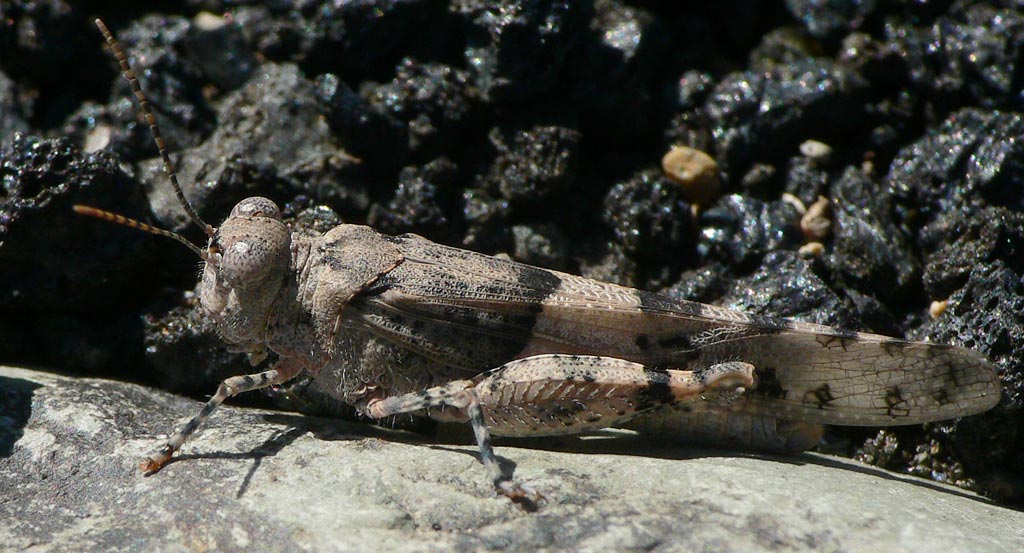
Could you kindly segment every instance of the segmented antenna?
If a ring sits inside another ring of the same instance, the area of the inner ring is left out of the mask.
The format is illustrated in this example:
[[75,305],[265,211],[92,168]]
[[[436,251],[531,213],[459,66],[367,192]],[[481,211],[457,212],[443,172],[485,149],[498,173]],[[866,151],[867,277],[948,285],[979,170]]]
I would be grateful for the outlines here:
[[[97,18],[95,23],[118,61],[124,78],[128,81],[140,107],[141,112],[149,126],[162,161],[164,170],[169,177],[173,188],[178,199],[192,221],[202,229],[208,237],[213,237],[216,228],[203,221],[185,197],[167,152],[166,147],[155,118],[150,108],[148,100],[130,66],[127,58],[116,39],[101,20]],[[165,231],[135,221],[136,225],[127,225],[149,232],[157,229],[163,232],[153,232],[158,235]],[[108,213],[110,215],[131,221],[132,220]],[[97,216],[104,219],[115,220],[108,217]],[[154,230],[148,230],[142,227],[147,227]]]
[[203,250],[189,241],[181,235],[175,232],[155,227],[127,217],[118,214],[88,206],[77,204],[71,207],[78,214],[93,217],[136,229],[153,234],[167,237],[175,240],[183,244],[203,259],[207,260],[207,253]]

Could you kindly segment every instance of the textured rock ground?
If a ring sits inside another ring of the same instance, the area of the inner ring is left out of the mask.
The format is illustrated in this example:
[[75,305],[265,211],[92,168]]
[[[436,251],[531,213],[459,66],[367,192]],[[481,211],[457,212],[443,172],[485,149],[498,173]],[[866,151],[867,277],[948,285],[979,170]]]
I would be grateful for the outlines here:
[[140,386],[107,380],[74,378],[18,368],[0,367],[0,541],[4,549],[42,551],[193,551],[338,551],[374,548],[390,551],[556,550],[829,551],[1017,551],[1024,547],[1024,515],[959,489],[820,454],[778,457],[646,444],[630,433],[609,433],[594,437],[498,444],[498,454],[514,464],[516,477],[542,491],[548,499],[538,512],[528,513],[492,493],[467,434],[455,432],[432,438],[353,423],[243,408],[223,408],[178,460],[149,478],[137,473],[137,460],[159,443],[159,434],[199,408],[196,402]]

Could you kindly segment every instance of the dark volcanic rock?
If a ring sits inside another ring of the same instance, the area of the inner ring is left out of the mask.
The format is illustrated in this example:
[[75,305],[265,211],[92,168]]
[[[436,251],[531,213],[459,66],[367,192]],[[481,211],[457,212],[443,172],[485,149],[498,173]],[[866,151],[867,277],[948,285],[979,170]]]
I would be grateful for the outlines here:
[[787,65],[781,65],[764,72],[748,72],[732,74],[721,81],[715,88],[704,107],[713,131],[718,162],[730,180],[736,183],[754,162],[779,159],[779,154],[793,152],[802,141],[811,138],[826,140],[860,132],[864,121],[861,95],[866,85],[862,77],[846,68],[823,59],[806,59]]
[[488,135],[498,154],[484,181],[484,185],[499,192],[501,196],[513,203],[538,205],[545,201],[562,199],[566,193],[573,188],[578,170],[581,133],[573,129],[554,126],[539,126],[526,129],[505,132],[495,129]]
[[590,15],[589,3],[566,0],[541,0],[536,2],[463,0],[455,0],[450,8],[462,18],[466,36],[465,60],[478,89],[489,99],[502,103],[527,100],[556,88],[566,68],[566,63],[573,49],[582,38]]
[[394,80],[368,89],[363,93],[370,104],[380,111],[405,124],[409,150],[419,157],[428,159],[455,148],[468,132],[474,128],[478,118],[478,91],[470,85],[470,79],[466,71],[442,64],[425,64],[406,58],[397,66]]
[[482,189],[468,189],[464,191],[462,199],[463,215],[468,227],[462,243],[462,247],[484,252],[492,252],[507,251],[511,245],[511,231],[507,224],[511,209],[507,200],[494,197]]
[[612,0],[597,0],[594,4],[595,14],[590,25],[591,33],[586,42],[583,59],[568,69],[579,73],[571,77],[578,87],[573,94],[576,105],[581,113],[580,124],[585,131],[609,141],[627,144],[634,140],[647,138],[658,125],[656,117],[661,107],[658,91],[671,46],[671,42],[659,20],[647,11]]
[[101,223],[75,214],[71,205],[81,203],[108,209],[139,219],[148,219],[148,211],[141,187],[109,153],[84,155],[66,139],[45,140],[17,133],[0,148],[0,260],[0,319],[17,323],[5,328],[0,354],[27,362],[59,365],[73,358],[80,369],[96,370],[136,360],[141,350],[133,341],[140,337],[138,322],[126,321],[116,314],[137,305],[153,291],[146,286],[146,275],[155,272],[144,267],[155,259],[154,240],[138,232]]
[[195,23],[190,26],[183,42],[183,48],[189,58],[195,60],[203,76],[220,89],[226,91],[233,90],[244,84],[251,76],[258,62],[246,39],[242,26],[235,22],[228,22],[221,18],[206,18],[204,24]]
[[1024,352],[1024,280],[1019,273],[1009,270],[1001,260],[976,266],[972,271],[966,284],[950,297],[950,308],[934,322],[924,327],[924,335],[933,341],[958,344],[984,353],[1007,370],[1003,402],[1016,411],[1024,409],[1024,368],[1017,361]]
[[996,261],[1001,261],[1017,275],[1024,275],[1024,213],[1000,207],[987,207],[982,209],[950,212],[945,213],[942,232],[947,238],[938,249],[926,257],[923,278],[925,288],[931,299],[944,299],[964,285],[972,271]]
[[[179,166],[179,178],[186,193],[198,211],[215,224],[227,214],[236,202],[247,196],[262,195],[283,202],[301,194],[315,197],[343,213],[362,211],[368,207],[369,197],[360,176],[358,161],[337,146],[324,119],[314,83],[306,79],[295,65],[264,64],[257,76],[242,88],[226,97],[218,113],[219,127],[201,147],[183,152]],[[170,185],[158,162],[152,160],[143,167],[154,212],[166,226],[178,227],[186,224],[185,213],[170,190]]]
[[1001,367],[1004,387],[1002,402],[997,409],[981,416],[935,424],[930,434],[954,452],[956,461],[964,466],[968,474],[977,476],[978,488],[1001,500],[1016,503],[1024,501],[1024,476],[1020,471],[1020,462],[1024,455],[1024,427],[1019,423],[1024,410],[1024,366],[1020,362],[1024,353],[1024,279],[1019,272],[1011,270],[1000,260],[974,265],[965,285],[950,297],[948,309],[936,321],[924,327],[922,335],[933,341],[961,345],[982,352]]
[[909,75],[915,85],[937,109],[944,111],[954,106],[975,105],[990,108],[1021,109],[1022,99],[1019,93],[1021,82],[1021,61],[1024,54],[1024,15],[1017,8],[1001,7],[987,3],[956,5],[949,14],[938,17],[929,27],[918,27],[900,23],[888,26],[886,30],[887,39],[892,42],[908,65]]
[[32,109],[27,105],[25,94],[19,90],[17,83],[12,80],[0,70],[0,137],[7,137],[12,136],[17,132],[25,132],[29,130],[27,119]]
[[567,239],[554,224],[536,224],[534,225],[517,225],[512,227],[514,246],[514,256],[517,261],[537,266],[558,270],[565,270],[567,265]]
[[[919,209],[925,223],[929,223],[941,213],[965,209],[982,202],[1019,211],[1024,210],[1024,195],[1019,193],[1024,181],[1024,147],[1019,138],[1024,132],[1024,120],[1018,113],[1007,113],[968,108],[954,113],[939,126],[931,130],[921,139],[901,150],[890,167],[888,179],[896,192]],[[926,232],[924,238],[925,244],[932,248],[948,237],[940,235],[930,235]]]
[[[408,55],[422,59],[454,58],[459,55],[459,46],[453,29],[457,22],[447,11],[444,0],[363,0],[356,2],[281,2],[262,5],[241,5],[232,13],[245,31],[248,40],[264,58],[281,62],[288,61],[298,64],[311,73],[330,71],[343,73],[349,82],[386,79],[397,62]],[[425,32],[431,40],[421,40]]]
[[79,8],[80,3],[61,0],[31,1],[17,1],[4,2],[0,17],[3,21],[0,30],[0,71],[17,82],[24,91],[32,92],[22,100],[22,113],[31,114],[33,129],[26,129],[38,134],[40,127],[54,127],[86,97],[98,97],[107,88],[105,68],[109,67],[109,60],[98,54],[97,47],[101,39],[95,29],[84,33],[84,18],[89,17]]
[[[216,125],[214,110],[203,94],[203,87],[214,70],[206,58],[213,57],[198,50],[193,42],[201,33],[186,18],[152,15],[134,22],[118,34],[136,76],[148,96],[166,141],[178,150],[197,145]],[[148,125],[137,116],[138,111],[114,108],[107,109],[109,115],[119,115],[125,119],[113,122],[112,148],[132,162],[155,155],[155,149]],[[134,101],[129,84],[125,79],[116,76],[110,102],[115,105],[128,99]],[[240,52],[239,57],[247,53],[243,43],[231,44],[232,52]],[[223,60],[226,56],[222,55],[215,56]],[[123,128],[125,133],[115,132]]]
[[681,186],[650,171],[644,171],[614,186],[604,199],[605,220],[612,229],[614,239],[627,255],[639,261],[660,258],[668,268],[679,268],[692,261],[692,253],[697,240],[695,223],[691,206],[685,199],[685,193]]
[[742,273],[757,266],[764,255],[770,251],[781,249],[795,249],[800,243],[799,219],[800,215],[791,204],[780,201],[768,203],[738,195],[731,195],[722,198],[700,216],[701,235],[698,251],[704,261],[720,261],[735,267]]
[[836,281],[845,287],[870,295],[877,294],[884,303],[900,307],[913,299],[912,292],[919,282],[920,267],[905,232],[898,224],[894,202],[891,194],[881,184],[854,168],[849,168],[832,187],[832,203],[835,220],[834,249],[827,262],[836,274]]
[[878,2],[874,0],[862,0],[854,2],[825,2],[818,0],[786,0],[786,7],[796,20],[801,22],[810,34],[821,39],[834,39],[861,26],[876,8]]
[[147,316],[144,321],[146,363],[150,366],[149,378],[160,388],[177,393],[202,397],[212,394],[223,379],[236,375],[251,372],[252,368],[244,354],[227,352],[213,322],[198,308],[198,298],[192,293],[181,304],[158,316]]
[[368,172],[385,177],[389,176],[409,157],[408,125],[389,114],[387,106],[379,104],[372,104],[354,91],[334,74],[328,73],[317,78],[317,94],[323,104],[329,126],[347,150],[362,159]]
[[431,239],[447,243],[453,243],[459,236],[458,227],[452,219],[457,212],[454,195],[458,177],[458,167],[448,159],[440,158],[420,167],[407,167],[398,175],[398,184],[393,196],[386,206],[374,205],[368,215],[368,223],[383,233],[394,234],[416,231]]
[[[829,191],[829,185],[833,177],[831,172],[822,167],[820,163],[805,156],[798,156],[790,159],[786,167],[785,182],[785,191],[797,197],[807,206],[812,205],[819,196],[827,195]],[[757,189],[750,192],[757,193]],[[771,189],[768,185],[763,187]]]
[[857,317],[836,293],[829,288],[813,271],[812,263],[791,251],[780,251],[766,255],[761,265],[756,272],[735,282],[730,292],[720,299],[720,303],[733,309],[762,315],[787,317],[803,321],[857,331]]

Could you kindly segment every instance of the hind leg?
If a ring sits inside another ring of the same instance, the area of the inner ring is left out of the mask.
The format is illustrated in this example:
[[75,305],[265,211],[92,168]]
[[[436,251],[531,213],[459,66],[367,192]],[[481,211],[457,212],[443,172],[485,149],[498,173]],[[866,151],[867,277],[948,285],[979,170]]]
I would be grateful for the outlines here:
[[653,408],[687,401],[718,400],[728,396],[737,396],[753,385],[753,365],[738,362],[722,363],[699,371],[652,370],[636,363],[609,357],[553,354],[535,356],[511,362],[481,375],[475,380],[461,380],[419,392],[370,401],[365,408],[367,415],[377,418],[441,407],[455,408],[461,411],[472,425],[483,462],[499,492],[514,499],[535,498],[535,493],[515,483],[502,472],[493,451],[489,435],[533,436],[577,433],[617,425]]

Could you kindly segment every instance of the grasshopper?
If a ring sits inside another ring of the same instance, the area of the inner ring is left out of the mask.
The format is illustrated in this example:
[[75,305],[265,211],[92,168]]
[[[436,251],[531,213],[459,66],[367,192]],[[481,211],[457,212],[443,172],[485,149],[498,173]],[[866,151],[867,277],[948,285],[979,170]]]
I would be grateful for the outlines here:
[[228,397],[287,382],[306,371],[323,391],[375,420],[405,413],[471,424],[483,463],[499,493],[527,503],[541,496],[503,473],[493,451],[490,436],[541,436],[571,434],[609,427],[625,427],[722,444],[773,451],[801,452],[819,441],[824,424],[863,426],[916,424],[984,412],[1000,401],[1000,386],[995,367],[980,353],[954,346],[910,341],[740,312],[664,296],[433,243],[417,235],[388,236],[362,225],[342,224],[319,236],[290,231],[274,201],[259,196],[241,200],[218,228],[204,222],[183,195],[152,112],[120,46],[100,20],[96,22],[137,98],[180,204],[209,239],[203,249],[181,235],[91,207],[76,205],[75,211],[171,238],[188,246],[205,264],[198,288],[200,302],[232,350],[247,353],[254,367],[273,352],[277,359],[269,370],[225,379],[203,408],[139,466],[146,473],[158,471]]

